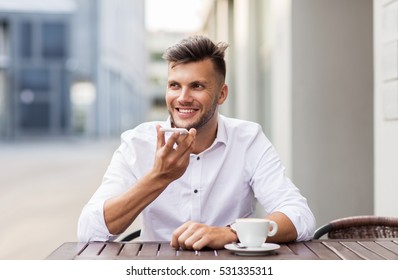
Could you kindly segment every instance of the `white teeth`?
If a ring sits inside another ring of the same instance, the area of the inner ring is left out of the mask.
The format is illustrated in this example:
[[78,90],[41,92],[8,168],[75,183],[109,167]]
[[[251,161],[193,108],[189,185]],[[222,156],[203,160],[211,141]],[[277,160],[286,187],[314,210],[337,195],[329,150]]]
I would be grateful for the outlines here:
[[179,109],[179,112],[182,113],[191,113],[195,111],[191,109],[190,109]]

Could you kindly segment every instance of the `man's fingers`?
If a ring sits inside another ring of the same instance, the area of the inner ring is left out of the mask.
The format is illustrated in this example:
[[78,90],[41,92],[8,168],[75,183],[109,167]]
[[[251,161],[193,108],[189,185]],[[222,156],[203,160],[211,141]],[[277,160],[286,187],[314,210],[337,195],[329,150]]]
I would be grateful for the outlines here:
[[195,143],[196,135],[196,131],[195,129],[191,129],[187,135],[183,135],[179,136],[176,140],[177,145],[176,150],[178,151],[182,154],[191,153],[192,150]]
[[155,168],[159,171],[167,176],[172,179],[176,179],[180,177],[185,171],[189,163],[190,159],[190,153],[192,152],[195,139],[195,135],[196,131],[191,131],[187,134],[181,135],[177,132],[173,133],[167,138],[165,138],[164,132],[160,131],[160,126],[157,126],[157,149],[155,163]]
[[166,140],[168,141],[162,140],[165,141],[163,145],[164,149],[168,152],[172,151],[174,150],[174,146],[176,143],[179,136],[179,134],[178,133],[174,133]]
[[217,249],[223,248],[225,244],[233,242],[237,239],[236,235],[229,229],[225,227],[216,227],[198,223],[191,221],[178,228],[173,235],[172,244],[173,247],[178,249],[179,248],[196,250],[200,250],[206,247]]
[[203,236],[195,242],[194,243],[192,246],[192,249],[196,250],[200,250],[207,246],[209,243],[209,238],[208,240],[207,235],[205,235]]
[[177,228],[174,232],[172,236],[171,246],[175,248],[190,249],[199,250],[203,248],[208,245],[209,239],[207,233],[208,226],[190,221]]
[[158,150],[165,145],[165,135],[164,137],[165,133],[161,131],[160,130],[161,125],[160,127],[160,125],[156,125],[157,135],[157,148]]
[[157,150],[158,150],[163,147],[164,147],[169,151],[174,150],[176,144],[176,151],[178,147],[179,147],[180,152],[185,153],[186,150],[193,146],[196,136],[196,129],[192,128],[190,130],[187,134],[181,134],[178,132],[173,132],[167,140],[166,142],[165,137],[165,132],[160,130],[161,126],[157,124],[156,128],[157,132]]
[[171,242],[171,246],[177,249],[180,247],[179,241],[178,240],[181,235],[184,231],[185,232],[189,225],[191,223],[189,222],[183,224],[174,231],[172,235]]

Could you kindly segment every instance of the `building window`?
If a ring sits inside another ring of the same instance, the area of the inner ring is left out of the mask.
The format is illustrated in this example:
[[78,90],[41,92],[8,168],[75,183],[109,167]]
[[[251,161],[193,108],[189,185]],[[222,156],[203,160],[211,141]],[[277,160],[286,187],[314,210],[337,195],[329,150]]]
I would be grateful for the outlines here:
[[30,69],[25,69],[21,71],[20,89],[22,90],[27,89],[34,91],[45,91],[45,92],[49,91],[50,83],[50,74],[48,69],[38,68],[34,68]]
[[29,22],[21,22],[19,25],[19,52],[21,57],[25,58],[29,58],[32,56],[33,36],[33,27],[31,23]]
[[40,103],[36,102],[31,104],[21,104],[20,124],[22,128],[48,128],[50,124],[49,122],[50,110],[50,103]]
[[55,58],[60,59],[65,58],[66,54],[66,27],[64,23],[43,23],[42,28],[42,33],[43,43],[42,54],[44,58]]

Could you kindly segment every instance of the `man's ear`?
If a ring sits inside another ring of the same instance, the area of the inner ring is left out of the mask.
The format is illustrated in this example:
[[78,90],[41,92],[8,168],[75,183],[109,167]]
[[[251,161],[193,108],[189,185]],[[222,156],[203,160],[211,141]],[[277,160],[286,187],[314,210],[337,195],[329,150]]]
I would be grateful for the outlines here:
[[224,84],[221,89],[218,99],[217,103],[219,104],[217,105],[222,105],[225,101],[227,99],[228,93],[228,85],[226,84]]

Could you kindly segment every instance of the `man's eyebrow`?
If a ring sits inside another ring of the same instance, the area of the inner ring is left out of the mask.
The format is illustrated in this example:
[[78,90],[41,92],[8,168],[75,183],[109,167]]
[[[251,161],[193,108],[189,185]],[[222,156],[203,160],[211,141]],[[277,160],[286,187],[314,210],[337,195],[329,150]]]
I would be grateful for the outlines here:
[[208,83],[208,81],[204,80],[198,80],[190,82],[190,84],[203,84],[207,85]]

